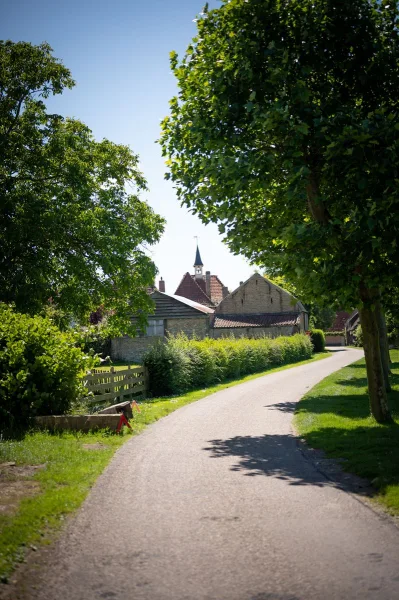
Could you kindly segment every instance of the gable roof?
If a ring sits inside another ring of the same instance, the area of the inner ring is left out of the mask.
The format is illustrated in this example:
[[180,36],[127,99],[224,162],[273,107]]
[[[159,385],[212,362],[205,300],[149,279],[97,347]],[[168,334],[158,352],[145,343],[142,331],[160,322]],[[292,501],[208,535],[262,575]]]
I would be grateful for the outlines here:
[[[220,303],[223,299],[223,284],[220,280],[217,275],[210,275],[210,299],[212,304],[216,305]],[[191,276],[197,284],[207,296],[209,299],[209,297],[206,293],[206,279],[195,279],[195,275],[191,275]]]
[[[204,313],[212,314],[214,313],[214,309],[210,307],[204,305],[193,301],[187,298],[181,296],[175,295],[168,295],[172,298],[182,303],[192,307]],[[168,294],[163,294],[166,295]]]
[[326,328],[326,332],[331,331],[342,331],[345,329],[345,325],[351,314],[346,311],[338,311],[335,316],[334,321],[331,327],[327,329]]
[[186,298],[193,301],[206,306],[212,306],[212,301],[207,295],[205,291],[197,282],[194,277],[187,272],[183,277],[178,287],[175,292],[175,295]]
[[273,286],[285,294],[291,297],[295,302],[292,306],[292,311],[296,310],[300,312],[307,312],[305,308],[302,303],[289,292],[280,287],[280,286],[267,278],[263,276],[258,273],[253,273],[247,280],[243,282],[235,289],[226,296],[223,300],[230,297],[235,295],[240,289],[246,286],[251,279],[260,279],[267,282],[271,286]]
[[157,290],[151,294],[151,296],[155,303],[155,309],[153,314],[149,315],[149,319],[178,318],[184,318],[205,317],[209,314],[213,314],[214,310],[201,304],[198,304],[185,298],[160,292]]
[[212,323],[212,327],[216,329],[221,328],[237,328],[270,327],[276,326],[278,327],[294,325],[298,324],[299,317],[298,313],[265,313],[263,314],[243,314],[239,315],[235,314],[215,314]]

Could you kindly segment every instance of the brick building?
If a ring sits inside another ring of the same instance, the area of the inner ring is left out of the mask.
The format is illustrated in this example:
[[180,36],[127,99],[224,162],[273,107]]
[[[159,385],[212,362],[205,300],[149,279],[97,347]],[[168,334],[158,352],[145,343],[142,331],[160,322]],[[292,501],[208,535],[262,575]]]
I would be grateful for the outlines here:
[[213,337],[222,337],[228,335],[251,337],[260,337],[264,335],[275,337],[282,335],[293,335],[294,333],[307,331],[308,325],[308,315],[303,305],[289,293],[259,274],[254,274],[246,282],[241,283],[239,287],[221,301],[215,310],[211,325]]
[[187,335],[202,338],[207,336],[216,338],[233,335],[237,337],[275,337],[303,332],[308,329],[308,315],[302,304],[286,291],[259,274],[254,274],[245,282],[241,283],[237,289],[230,293],[218,277],[207,272],[203,276],[203,264],[197,247],[193,275],[185,273],[174,295],[167,294],[165,290],[165,282],[161,279],[159,283],[159,289],[150,294],[156,306],[154,314],[149,317],[147,330],[134,339],[126,336],[112,340],[111,356],[116,360],[139,361],[146,350],[158,339],[163,340],[169,335],[183,332]]
[[127,336],[111,339],[111,355],[114,360],[135,361],[140,361],[146,350],[158,340],[164,340],[167,335],[173,335],[182,332],[189,336],[206,337],[209,333],[210,316],[213,315],[213,309],[185,298],[174,295],[169,295],[157,290],[150,294],[155,304],[154,313],[149,317],[146,331],[134,338]]

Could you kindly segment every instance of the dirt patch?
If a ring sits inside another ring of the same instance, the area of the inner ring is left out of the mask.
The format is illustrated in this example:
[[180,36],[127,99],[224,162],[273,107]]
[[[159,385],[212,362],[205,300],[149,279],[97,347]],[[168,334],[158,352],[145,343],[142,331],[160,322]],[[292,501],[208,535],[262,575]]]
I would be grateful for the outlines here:
[[35,495],[40,491],[40,484],[35,481],[30,481],[18,480],[14,481],[0,482],[0,513],[1,515],[14,513],[17,510],[19,503],[23,498]]
[[23,498],[32,496],[40,492],[40,482],[30,480],[37,472],[45,467],[45,464],[41,465],[26,465],[18,466],[12,462],[0,464],[0,515],[6,515],[14,513],[17,509],[20,502]]
[[31,478],[41,469],[45,468],[46,464],[34,465],[24,465],[18,466],[13,462],[9,462],[0,464],[0,482],[7,481],[14,481],[18,479],[25,478]]
[[83,449],[90,450],[106,450],[107,448],[107,446],[98,442],[98,443],[87,444],[83,444]]

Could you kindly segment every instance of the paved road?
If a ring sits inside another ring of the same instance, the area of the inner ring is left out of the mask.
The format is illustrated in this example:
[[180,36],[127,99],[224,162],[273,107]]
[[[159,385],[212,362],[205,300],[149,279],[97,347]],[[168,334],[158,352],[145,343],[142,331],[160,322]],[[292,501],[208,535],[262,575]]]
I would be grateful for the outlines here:
[[218,393],[173,413],[130,441],[120,450],[55,548],[45,584],[38,593],[39,600],[91,600],[96,599],[141,600],[307,600],[363,599],[394,600],[399,597],[399,531],[387,518],[379,516],[355,497],[324,477],[301,452],[290,428],[293,405],[308,389],[330,373],[360,358],[360,350],[344,350],[326,360],[263,377]]

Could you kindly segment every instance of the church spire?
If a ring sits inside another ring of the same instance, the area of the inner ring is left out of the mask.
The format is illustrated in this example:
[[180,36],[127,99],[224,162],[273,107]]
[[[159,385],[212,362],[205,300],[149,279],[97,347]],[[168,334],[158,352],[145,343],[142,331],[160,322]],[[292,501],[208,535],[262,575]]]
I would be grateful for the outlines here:
[[193,265],[195,269],[195,277],[197,278],[201,278],[203,277],[202,268],[203,270],[203,265],[200,254],[198,244],[197,245],[195,260],[194,265]]
[[196,255],[195,260],[194,267],[199,266],[203,267],[203,265],[200,254],[198,245],[197,243]]

